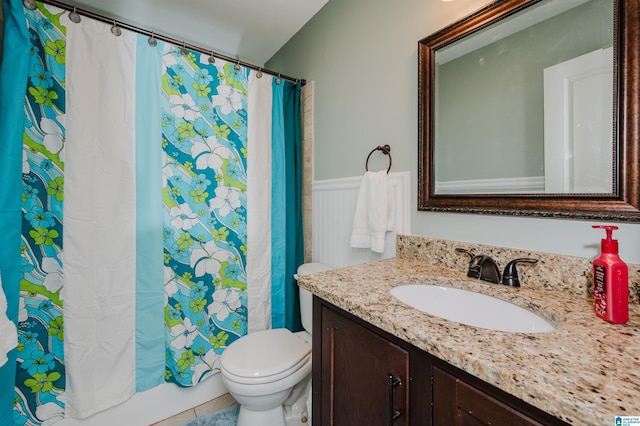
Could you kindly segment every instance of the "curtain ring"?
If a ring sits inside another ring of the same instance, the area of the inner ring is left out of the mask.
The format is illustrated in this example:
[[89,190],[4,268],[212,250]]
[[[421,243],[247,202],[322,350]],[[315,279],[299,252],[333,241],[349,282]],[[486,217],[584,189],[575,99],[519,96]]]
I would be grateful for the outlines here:
[[213,50],[212,50],[208,59],[209,64],[214,64],[216,60],[216,58],[215,58]]
[[257,78],[261,78],[263,74],[262,71],[262,67],[259,67],[258,72],[257,70],[256,76]]
[[278,75],[275,81],[276,81],[276,84],[281,84],[281,75],[279,72]]
[[188,51],[186,47],[186,43],[187,42],[183,41],[182,49],[181,50],[181,54],[184,56],[188,55],[189,52]]
[[119,36],[123,33],[122,32],[115,19],[113,19],[113,25],[111,28],[111,33],[115,36]]
[[34,0],[23,0],[23,5],[28,9],[33,10],[36,8],[36,4]]
[[238,59],[236,64],[234,66],[234,70],[236,71],[240,71],[241,68],[239,59]]
[[151,35],[148,40],[148,44],[153,47],[157,46],[157,40],[155,37],[154,32],[152,32]]
[[69,13],[69,17],[70,21],[74,23],[78,23],[81,21],[81,17],[80,16],[77,12],[76,10],[76,6],[74,6],[73,9],[73,11]]

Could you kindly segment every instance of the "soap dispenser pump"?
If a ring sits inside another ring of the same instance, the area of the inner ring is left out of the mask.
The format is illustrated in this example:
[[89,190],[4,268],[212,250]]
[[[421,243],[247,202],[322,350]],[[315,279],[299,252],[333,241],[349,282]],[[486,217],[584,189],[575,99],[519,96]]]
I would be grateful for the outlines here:
[[619,228],[616,226],[608,226],[594,225],[593,228],[606,230],[606,238],[601,240],[601,255],[593,260],[593,278],[594,286],[593,290],[594,308],[595,313],[604,320],[616,324],[625,324],[628,320],[628,267],[620,258],[618,254],[618,241],[611,238],[613,231]]

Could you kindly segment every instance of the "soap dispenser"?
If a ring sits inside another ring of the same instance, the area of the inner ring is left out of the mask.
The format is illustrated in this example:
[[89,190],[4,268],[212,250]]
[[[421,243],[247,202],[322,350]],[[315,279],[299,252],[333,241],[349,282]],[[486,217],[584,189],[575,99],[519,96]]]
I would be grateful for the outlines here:
[[594,225],[593,228],[606,230],[606,239],[601,239],[601,252],[600,256],[593,260],[593,278],[594,286],[593,290],[594,310],[597,315],[604,320],[616,324],[625,324],[628,320],[628,267],[620,258],[618,254],[618,241],[612,238],[612,232],[619,228],[616,226],[608,226]]

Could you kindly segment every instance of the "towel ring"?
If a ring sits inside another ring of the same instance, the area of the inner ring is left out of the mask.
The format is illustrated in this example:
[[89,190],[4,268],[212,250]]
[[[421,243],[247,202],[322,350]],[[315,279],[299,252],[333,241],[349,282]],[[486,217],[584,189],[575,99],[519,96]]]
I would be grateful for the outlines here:
[[392,165],[392,157],[390,153],[390,146],[387,144],[383,146],[378,146],[371,151],[367,157],[365,165],[365,170],[368,171],[368,163],[369,159],[374,152],[378,150],[383,152],[382,153],[388,156],[389,160],[389,165],[387,171],[387,175],[391,169]]

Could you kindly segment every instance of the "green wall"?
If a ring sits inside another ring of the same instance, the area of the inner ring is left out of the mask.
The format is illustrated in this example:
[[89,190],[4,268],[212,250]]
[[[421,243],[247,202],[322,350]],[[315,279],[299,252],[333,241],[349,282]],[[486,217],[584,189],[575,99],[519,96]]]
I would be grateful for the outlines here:
[[[409,171],[411,175],[411,232],[416,235],[594,258],[598,254],[601,234],[590,228],[594,221],[432,212],[417,212],[417,140],[418,118],[417,105],[418,69],[417,49],[419,40],[488,4],[491,0],[459,0],[448,2],[437,0],[330,0],[265,66],[288,74],[315,82],[314,124],[315,134],[315,180],[363,175],[366,155],[375,146],[388,143],[392,146],[393,171]],[[619,223],[620,256],[627,262],[640,263],[640,225],[636,223]]]

